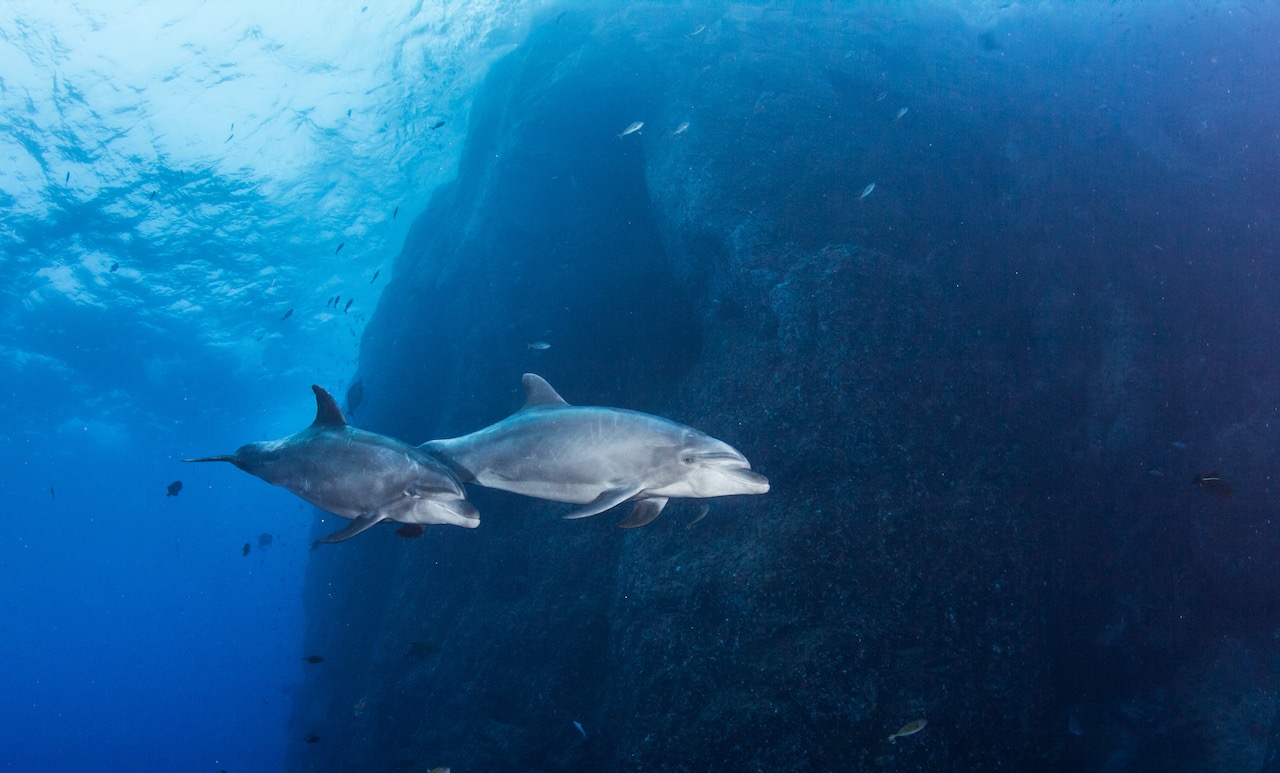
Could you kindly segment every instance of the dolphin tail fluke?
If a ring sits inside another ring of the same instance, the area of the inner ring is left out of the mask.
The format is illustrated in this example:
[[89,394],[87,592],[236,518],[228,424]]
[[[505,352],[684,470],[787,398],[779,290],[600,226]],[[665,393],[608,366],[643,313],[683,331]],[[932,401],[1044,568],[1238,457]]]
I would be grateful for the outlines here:
[[354,519],[351,524],[340,530],[313,542],[312,550],[322,544],[331,544],[347,540],[363,532],[384,520],[385,517],[377,513],[367,513]]
[[221,455],[216,456],[188,459],[181,460],[184,462],[224,462],[235,463],[236,459],[235,455]]
[[616,525],[620,528],[635,528],[645,526],[657,518],[667,503],[668,499],[661,496],[637,501],[630,515]]

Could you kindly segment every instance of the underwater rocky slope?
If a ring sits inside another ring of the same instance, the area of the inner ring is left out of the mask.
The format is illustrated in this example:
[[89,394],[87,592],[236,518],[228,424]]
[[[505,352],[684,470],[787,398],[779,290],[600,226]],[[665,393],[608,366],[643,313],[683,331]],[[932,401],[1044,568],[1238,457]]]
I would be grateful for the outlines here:
[[[458,180],[441,188],[416,224],[362,345],[357,425],[414,442],[466,433],[518,408],[520,373],[542,374],[571,402],[637,408],[689,423],[737,446],[774,484],[769,495],[712,502],[709,516],[690,528],[698,503],[676,501],[648,528],[618,531],[619,512],[567,523],[550,504],[476,490],[481,529],[433,528],[422,541],[398,541],[388,528],[315,552],[310,575],[308,649],[326,656],[296,695],[294,770],[624,770],[968,770],[1152,764],[1159,768],[1261,770],[1277,732],[1273,529],[1267,527],[1277,379],[1276,270],[1247,256],[1274,256],[1273,194],[1243,194],[1226,168],[1277,169],[1276,156],[1226,156],[1235,139],[1192,131],[1209,97],[1148,83],[1127,102],[1105,76],[1159,50],[1159,19],[1122,56],[1081,32],[1026,20],[982,26],[936,9],[887,5],[834,15],[737,8],[715,14],[663,7],[551,14],[493,70],[475,102]],[[1193,475],[1221,467],[1238,484],[1235,498],[1215,500],[1189,484]],[[919,717],[926,730],[888,744],[888,734]]]

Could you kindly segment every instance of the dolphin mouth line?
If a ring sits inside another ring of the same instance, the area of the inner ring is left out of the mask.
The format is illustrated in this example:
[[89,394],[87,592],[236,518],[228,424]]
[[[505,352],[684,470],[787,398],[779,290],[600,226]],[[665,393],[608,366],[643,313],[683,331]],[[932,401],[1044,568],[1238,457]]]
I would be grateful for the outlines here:
[[737,461],[749,466],[748,462],[742,455],[729,452],[708,452],[710,453],[696,454],[693,457],[698,461],[712,462],[717,461]]
[[720,469],[719,472],[730,478],[748,483],[754,485],[768,487],[768,479],[763,475],[750,469],[751,468],[736,468]]

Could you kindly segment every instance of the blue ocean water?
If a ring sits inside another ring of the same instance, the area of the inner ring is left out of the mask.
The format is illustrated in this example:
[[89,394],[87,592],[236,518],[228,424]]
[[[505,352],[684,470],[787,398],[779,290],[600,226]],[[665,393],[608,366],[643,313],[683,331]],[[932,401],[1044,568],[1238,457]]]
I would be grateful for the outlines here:
[[[0,425],[0,490],[8,516],[0,541],[3,676],[0,680],[0,768],[8,770],[281,770],[292,690],[303,677],[301,587],[314,513],[288,494],[227,470],[183,466],[180,458],[227,452],[250,440],[282,436],[305,426],[314,415],[311,382],[345,395],[354,367],[360,333],[392,271],[392,258],[433,186],[451,174],[474,83],[494,56],[509,48],[528,14],[522,3],[336,5],[178,2],[136,6],[60,3],[19,3],[0,11],[0,262],[3,266]],[[175,479],[184,483],[177,497],[165,494]]]
[[[392,3],[339,5],[191,2],[129,7],[21,3],[0,12],[0,361],[0,487],[7,523],[0,533],[0,769],[16,770],[373,770],[606,770],[1271,769],[1280,736],[1273,476],[1280,323],[1276,245],[1280,12],[1269,2],[713,4]],[[485,527],[400,543],[384,532],[310,551],[336,520],[232,468],[180,463],[300,430],[314,416],[313,382],[344,400],[358,379],[367,397],[354,422],[413,441],[469,431],[519,405],[519,373],[543,371],[570,399],[668,413],[730,437],[775,483],[770,496],[718,504],[694,530],[679,508],[625,537],[600,518],[568,525],[524,501],[477,491]],[[1228,498],[1201,479],[1219,471],[1235,488]],[[927,717],[921,732],[886,742],[893,731]]]

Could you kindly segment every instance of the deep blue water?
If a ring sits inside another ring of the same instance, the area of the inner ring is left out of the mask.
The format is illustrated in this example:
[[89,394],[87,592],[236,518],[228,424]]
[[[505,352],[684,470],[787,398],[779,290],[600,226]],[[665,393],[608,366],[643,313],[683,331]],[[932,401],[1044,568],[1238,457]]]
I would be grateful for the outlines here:
[[[378,707],[378,674],[349,660],[404,593],[377,581],[413,557],[439,569],[421,587],[463,582],[492,608],[438,594],[505,654],[477,653],[479,676],[443,658],[430,689],[461,695],[453,707],[469,723],[469,689],[495,726],[554,727],[508,769],[624,769],[621,734],[593,724],[580,749],[572,718],[613,716],[601,705],[543,706],[541,689],[512,683],[526,651],[554,654],[557,641],[504,639],[504,610],[557,565],[529,565],[517,549],[522,503],[480,492],[489,536],[449,533],[402,545],[379,533],[317,559],[308,544],[336,520],[232,468],[179,462],[297,431],[313,418],[312,382],[344,397],[361,367],[376,428],[412,441],[467,431],[515,407],[519,372],[536,368],[582,401],[661,411],[686,380],[716,381],[716,353],[743,340],[778,341],[779,358],[739,360],[780,374],[773,391],[727,395],[723,409],[679,417],[755,443],[743,451],[776,482],[772,499],[740,504],[765,524],[776,502],[809,502],[819,536],[793,540],[812,560],[725,585],[791,599],[798,629],[830,614],[817,599],[844,581],[872,598],[892,598],[900,637],[883,645],[940,673],[925,630],[947,630],[954,680],[896,699],[891,669],[778,678],[806,691],[827,680],[880,701],[794,769],[934,769],[948,759],[1051,762],[1062,770],[1172,769],[1184,757],[1273,771],[1280,700],[1274,475],[1280,324],[1275,214],[1280,206],[1280,14],[1272,3],[965,3],[893,8],[669,5],[674,20],[633,44],[620,18],[586,8],[529,3],[371,5],[319,11],[192,3],[153,10],[34,6],[0,12],[0,355],[0,487],[7,524],[0,532],[0,769],[22,770],[320,770],[340,758],[355,698],[373,697],[368,715],[407,735],[433,722],[412,694]],[[559,32],[620,43],[587,90],[553,88]],[[989,728],[1005,694],[971,687],[1014,665],[1045,673],[1026,694],[1026,726]],[[946,554],[946,536],[977,523],[1008,547],[1009,576],[973,569],[1002,557]],[[792,71],[753,71],[753,18],[793,20],[769,45],[803,51]],[[753,769],[725,716],[698,707],[689,716],[724,729],[722,755],[683,760],[694,769]],[[724,533],[710,520],[706,564],[726,565],[770,531]],[[683,118],[714,163],[655,151]],[[665,84],[702,70],[743,74],[664,104]],[[562,692],[583,701],[610,671],[587,658]],[[500,745],[460,752],[456,728],[429,759],[500,759]],[[858,515],[831,526],[817,519],[843,485]],[[1237,489],[1228,500],[1206,495],[1191,479],[1219,469]],[[456,208],[413,225],[460,169]],[[469,196],[487,201],[488,242],[466,232]],[[931,726],[885,753],[882,738],[921,713]],[[815,444],[803,425],[846,427],[849,447]],[[733,591],[709,591],[682,577],[727,622]],[[974,486],[975,516],[953,503],[956,472]],[[467,574],[467,551],[488,549],[499,572]],[[497,63],[530,40],[541,46],[527,69]],[[358,595],[340,584],[352,555],[365,562]],[[805,369],[843,344],[858,359]],[[647,128],[619,152],[622,128],[643,117]],[[948,752],[912,759],[932,738],[948,738]],[[1215,715],[1228,727],[1217,746],[1204,739]],[[988,518],[994,503],[1018,510],[1019,521]],[[893,417],[849,415],[874,400]],[[612,531],[579,532],[621,551]],[[322,746],[303,746],[302,731],[322,728]],[[420,305],[444,285],[450,305]],[[348,750],[377,737],[351,728]],[[808,250],[831,262],[805,273]],[[431,274],[423,257],[458,263]],[[654,530],[651,545],[688,538]],[[741,131],[717,119],[752,115]],[[533,129],[505,107],[527,107]]]

